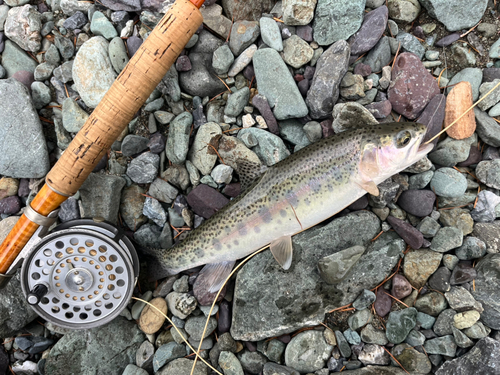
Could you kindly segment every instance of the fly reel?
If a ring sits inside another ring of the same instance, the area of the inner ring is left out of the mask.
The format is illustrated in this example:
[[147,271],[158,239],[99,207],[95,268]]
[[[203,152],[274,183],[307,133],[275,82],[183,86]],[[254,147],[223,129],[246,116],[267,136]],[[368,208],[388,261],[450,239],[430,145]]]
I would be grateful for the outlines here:
[[61,327],[73,329],[85,329],[102,325],[114,319],[126,306],[130,300],[139,272],[139,263],[136,252],[130,240],[111,224],[88,219],[72,221],[59,225],[50,233],[38,239],[25,257],[21,271],[21,286],[28,302],[41,317]]

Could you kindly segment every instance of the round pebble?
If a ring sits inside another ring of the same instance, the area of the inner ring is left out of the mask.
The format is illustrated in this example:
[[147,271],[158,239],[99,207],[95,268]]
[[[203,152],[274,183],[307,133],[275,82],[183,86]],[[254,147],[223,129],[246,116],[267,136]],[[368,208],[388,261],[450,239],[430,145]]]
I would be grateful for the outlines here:
[[[163,316],[167,314],[167,304],[164,298],[158,297],[151,300],[150,304],[154,306],[154,307],[148,305],[143,309],[139,319],[139,326],[144,333],[148,334],[153,334],[159,331],[163,324],[165,320],[165,316]],[[163,314],[160,313],[157,309],[159,309]]]
[[465,176],[461,173],[454,169],[445,167],[439,169],[435,172],[430,184],[431,189],[435,192],[435,194],[441,197],[454,198],[460,197],[464,194],[467,189],[467,180]]

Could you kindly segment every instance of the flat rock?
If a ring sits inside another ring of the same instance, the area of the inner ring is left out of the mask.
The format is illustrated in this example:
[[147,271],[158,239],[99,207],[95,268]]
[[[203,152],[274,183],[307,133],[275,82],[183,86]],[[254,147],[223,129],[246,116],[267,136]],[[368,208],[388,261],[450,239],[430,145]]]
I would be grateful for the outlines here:
[[330,47],[322,54],[317,63],[315,72],[306,99],[306,103],[309,109],[309,115],[314,119],[322,119],[330,116],[334,106],[339,96],[339,85],[344,76],[347,71],[350,54],[350,49],[348,45],[345,41],[338,41]]
[[[363,22],[359,30],[349,38],[349,43],[351,47],[351,54],[354,56],[358,56],[372,49],[379,41],[387,26],[388,18],[388,8],[384,5],[383,5],[365,14]],[[377,71],[381,70],[381,66],[380,68],[373,71]]]
[[0,80],[0,95],[3,99],[0,103],[0,115],[3,119],[0,129],[0,155],[0,174],[16,178],[43,178],[50,169],[46,143],[38,115],[32,103],[31,97],[27,88],[17,80],[11,78],[4,80]]
[[[198,169],[203,175],[208,175],[212,170],[218,157],[214,150],[210,145],[214,146],[217,148],[218,139],[222,133],[220,126],[214,122],[208,122],[200,126],[197,133],[193,144],[189,152],[188,158]],[[212,143],[212,140],[217,143]]]
[[120,203],[121,190],[125,185],[125,180],[118,176],[91,173],[80,189],[83,212],[84,217],[101,217],[110,222],[116,224],[117,222]]
[[434,251],[421,249],[422,250],[414,250],[405,255],[403,266],[403,271],[405,276],[415,288],[420,288],[424,286],[427,280],[438,268],[441,262],[443,255]]
[[[375,215],[364,211],[360,211],[335,220],[321,228],[315,228],[297,235],[293,238],[294,258],[289,272],[284,272],[277,263],[271,260],[272,256],[269,252],[259,254],[246,264],[238,274],[235,289],[233,319],[231,334],[237,340],[249,340],[254,341],[290,332],[305,325],[313,325],[322,320],[326,311],[353,301],[363,289],[370,289],[385,277],[396,263],[404,246],[384,238],[384,242],[377,242],[377,247],[368,255],[362,258],[353,269],[353,274],[337,285],[324,284],[315,270],[319,260],[325,256],[355,245],[365,245],[379,229],[379,221]],[[340,231],[345,234],[356,229],[356,236],[345,235],[339,236]],[[370,266],[377,259],[379,267]],[[358,223],[364,223],[361,231]],[[265,321],[260,320],[262,316],[266,317]],[[256,295],[255,290],[260,290]]]
[[79,94],[88,107],[93,108],[97,106],[113,83],[117,75],[113,68],[108,54],[109,42],[101,36],[97,36],[90,39],[81,46],[75,58],[73,65],[73,79]]
[[261,17],[262,13],[268,13],[272,9],[276,2],[276,0],[256,0],[252,1],[242,0],[223,0],[222,3],[224,9],[230,19],[233,18],[235,21],[240,20],[252,20],[256,21]]
[[436,375],[453,375],[461,372],[465,374],[471,374],[475,373],[479,374],[492,375],[496,374],[500,365],[498,354],[500,347],[500,342],[488,337],[478,341],[472,349],[464,355],[458,358],[446,362],[436,371]]
[[41,49],[41,40],[42,38],[40,33],[42,26],[41,15],[35,8],[30,5],[26,4],[27,5],[14,7],[9,10],[4,27],[5,36],[20,46],[24,51],[37,52]]
[[5,46],[2,55],[2,65],[6,72],[6,77],[9,78],[13,76],[16,72],[24,70],[24,71],[28,71],[33,73],[38,64],[21,48],[15,43],[8,39],[6,39],[4,43]]
[[[189,55],[192,67],[190,71],[179,73],[179,84],[184,91],[193,96],[199,96],[201,97],[208,96],[212,97],[225,91],[226,89],[224,85],[216,76],[212,63],[213,51],[209,53],[205,53],[191,52]],[[201,40],[197,43],[200,44]]]
[[286,365],[302,373],[307,373],[319,370],[325,366],[326,361],[330,356],[333,346],[327,344],[324,338],[323,332],[319,331],[306,331],[294,336],[286,348],[285,355],[285,361]]
[[493,329],[500,330],[500,298],[499,293],[500,281],[500,277],[498,277],[500,268],[500,254],[488,254],[478,262],[475,268],[477,272],[477,277],[475,280],[475,290],[471,291],[474,298],[478,301],[482,303],[484,310],[481,314],[481,319],[484,324]]
[[319,0],[316,6],[315,15],[313,23],[314,40],[320,45],[329,45],[340,40],[346,40],[360,28],[363,20],[363,13],[366,0],[358,0],[352,1],[344,0],[340,1],[328,0]]
[[188,151],[190,130],[193,120],[193,116],[188,112],[183,112],[176,117],[170,124],[169,128],[169,132],[165,149],[167,158],[174,164],[182,164],[186,159]]
[[259,23],[255,21],[237,21],[232,25],[231,32],[229,42],[229,46],[232,52],[236,56],[238,56],[258,38],[260,34],[260,30]]
[[483,142],[491,146],[496,147],[500,147],[500,124],[498,123],[490,116],[485,112],[482,111],[478,108],[474,108],[474,112],[476,121],[476,130],[478,135]]
[[224,196],[216,190],[204,184],[200,184],[191,191],[186,197],[187,201],[195,213],[207,219],[212,216],[230,201]]
[[297,118],[306,116],[308,113],[308,109],[286,65],[276,50],[269,48],[256,51],[253,57],[253,62],[259,93],[263,95],[267,98],[270,105],[277,120],[284,120],[290,118]]
[[476,25],[481,19],[486,9],[487,4],[487,0],[459,0],[454,2],[454,6],[450,8],[446,0],[420,0],[421,4],[425,7],[430,15],[444,24],[449,31],[456,31],[464,29],[468,29]]
[[421,62],[415,55],[406,52],[399,55],[396,61],[392,74],[392,81],[388,92],[388,96],[394,110],[409,119],[416,119],[432,98],[440,93],[436,80],[431,76],[423,66]]
[[387,338],[391,343],[398,344],[404,341],[407,336],[412,329],[416,326],[417,316],[417,310],[414,308],[409,308],[399,311],[394,311],[390,313],[386,325],[386,332]]
[[135,362],[135,354],[139,347],[145,339],[145,335],[140,331],[135,322],[130,322],[124,318],[119,317],[106,325],[88,330],[75,330],[63,336],[50,351],[45,364],[45,373],[56,375],[65,375],[69,373],[88,375],[99,373],[114,375],[121,375],[127,364]]

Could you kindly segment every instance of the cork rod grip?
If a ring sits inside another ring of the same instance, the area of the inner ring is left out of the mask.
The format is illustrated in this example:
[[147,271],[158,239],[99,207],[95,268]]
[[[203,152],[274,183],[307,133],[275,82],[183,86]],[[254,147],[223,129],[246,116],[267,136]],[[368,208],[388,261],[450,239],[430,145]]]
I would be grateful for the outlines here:
[[71,196],[76,193],[82,184],[103,156],[159,83],[181,52],[187,43],[202,23],[203,19],[198,7],[188,0],[177,0],[172,7],[160,21],[117,78],[59,160],[47,175],[46,181],[53,190],[63,195]]

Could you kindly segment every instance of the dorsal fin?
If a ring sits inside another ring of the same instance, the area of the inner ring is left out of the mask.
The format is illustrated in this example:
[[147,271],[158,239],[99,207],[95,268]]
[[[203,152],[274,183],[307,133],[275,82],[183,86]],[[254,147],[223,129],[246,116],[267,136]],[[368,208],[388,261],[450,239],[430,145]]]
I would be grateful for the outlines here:
[[266,166],[259,163],[252,162],[244,159],[237,159],[236,161],[238,174],[239,174],[241,186],[242,191],[244,191],[267,170]]

